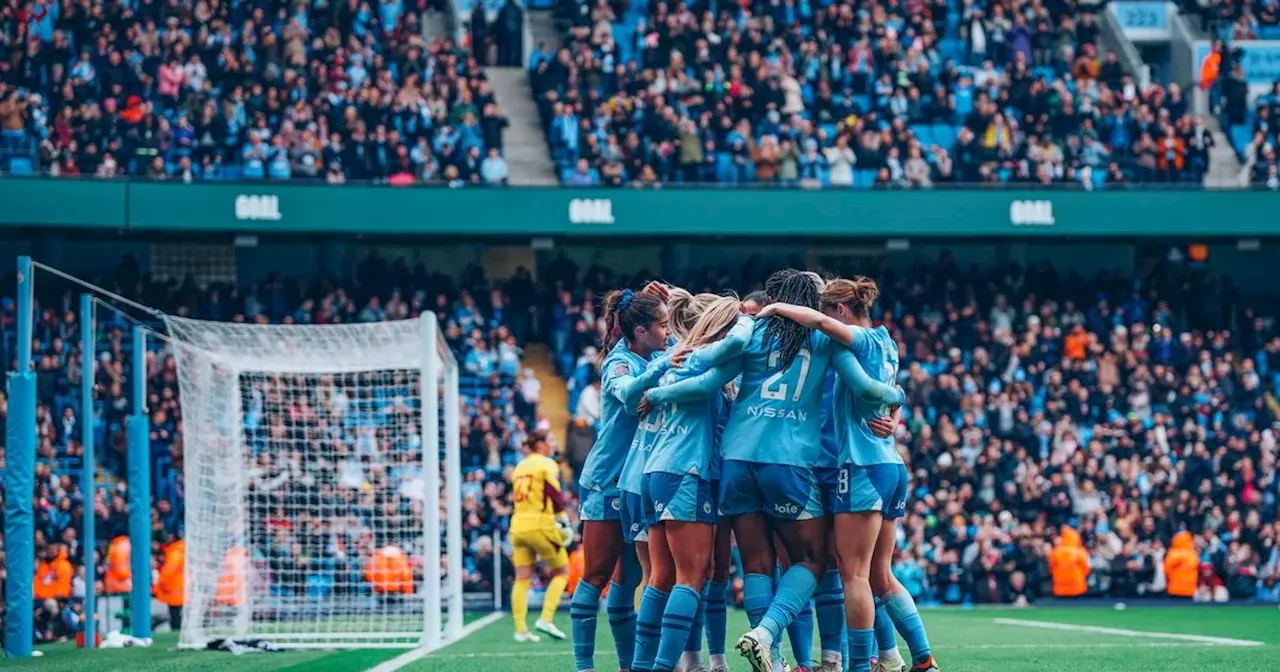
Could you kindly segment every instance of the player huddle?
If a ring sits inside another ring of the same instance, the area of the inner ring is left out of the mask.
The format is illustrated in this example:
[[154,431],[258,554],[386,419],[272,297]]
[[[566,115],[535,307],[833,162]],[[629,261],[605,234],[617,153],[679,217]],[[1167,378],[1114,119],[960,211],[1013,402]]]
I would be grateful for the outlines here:
[[[726,615],[731,538],[737,541],[745,574],[743,600],[752,628],[735,646],[756,672],[786,670],[778,646],[786,629],[798,667],[828,671],[906,670],[894,636],[895,626],[909,646],[914,670],[936,669],[915,603],[890,572],[897,521],[905,512],[908,473],[891,435],[905,394],[896,384],[898,348],[884,328],[871,328],[869,314],[879,292],[868,278],[824,280],[815,273],[790,269],[770,275],[764,289],[745,298],[697,294],[651,282],[643,291],[619,290],[606,296],[604,317],[608,334],[602,365],[602,426],[580,477],[584,567],[570,606],[576,670],[592,671],[600,597],[607,584],[606,612],[622,670],[637,672],[700,671],[704,628],[712,672],[725,669]],[[814,611],[817,615],[822,655],[817,667],[811,659]],[[538,629],[558,636],[545,609]],[[516,608],[518,638],[525,614]],[[526,583],[533,559],[524,557]],[[636,588],[645,586],[636,609]],[[518,583],[523,559],[516,557]]]

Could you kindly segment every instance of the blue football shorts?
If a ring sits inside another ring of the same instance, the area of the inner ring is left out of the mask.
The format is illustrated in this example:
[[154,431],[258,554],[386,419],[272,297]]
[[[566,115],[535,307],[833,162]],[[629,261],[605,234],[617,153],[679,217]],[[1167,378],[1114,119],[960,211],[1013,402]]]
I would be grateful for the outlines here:
[[824,508],[818,479],[812,467],[751,462],[738,460],[725,460],[722,465],[720,484],[720,510],[725,517],[756,513],[786,520],[803,520],[822,517]]
[[712,482],[693,474],[676,474],[661,472],[646,473],[643,482],[645,510],[651,524],[658,524],[667,521],[689,522],[711,524],[717,523],[717,504]]
[[895,520],[905,515],[909,484],[908,474],[904,464],[885,463],[887,464],[863,465],[846,464],[839,469],[833,513],[881,512],[886,520]]

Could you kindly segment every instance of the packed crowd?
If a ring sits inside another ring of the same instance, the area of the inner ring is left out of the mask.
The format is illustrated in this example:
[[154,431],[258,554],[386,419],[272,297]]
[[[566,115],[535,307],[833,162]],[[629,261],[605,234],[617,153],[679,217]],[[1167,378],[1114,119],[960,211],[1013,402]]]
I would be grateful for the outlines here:
[[556,12],[566,27],[565,48],[554,54],[542,48],[531,58],[530,73],[553,155],[566,185],[682,182],[885,188],[923,187],[950,182],[1074,183],[1085,188],[1128,182],[1196,182],[1204,176],[1213,140],[1176,83],[1142,89],[1113,55],[1100,52],[1100,26],[1090,9],[1071,3],[935,0],[912,2],[754,2],[732,10],[705,2],[588,3],[582,0],[559,0]]
[[507,122],[478,62],[446,37],[428,43],[423,31],[427,3],[398,0],[321,3],[273,3],[270,8],[239,0],[215,2],[144,0],[119,10],[102,1],[40,0],[0,6],[0,173],[144,177],[185,181],[251,179],[366,180],[390,183],[502,184],[508,179],[502,137]]
[[[1247,599],[1280,602],[1280,479],[1274,423],[1280,418],[1280,405],[1269,391],[1280,388],[1280,341],[1273,318],[1254,312],[1233,287],[1197,271],[1165,265],[1140,282],[1118,274],[1084,278],[1043,263],[1027,268],[962,269],[946,254],[902,272],[886,267],[828,269],[837,273],[873,272],[882,287],[880,311],[875,316],[900,343],[900,380],[909,394],[897,435],[914,477],[895,573],[919,602],[1027,604],[1052,595],[1131,597],[1174,595],[1206,600]],[[593,368],[599,320],[592,303],[604,287],[634,285],[645,278],[620,278],[597,266],[581,274],[566,259],[558,276],[570,278],[551,317],[559,365],[570,381],[576,421],[567,458],[580,466],[599,415],[598,375]],[[752,262],[738,273],[716,268],[678,281],[691,290],[752,289],[770,269]],[[1079,557],[1077,548],[1087,554],[1087,568],[1064,569],[1063,558]]]
[[[130,258],[102,285],[169,312],[210,319],[273,323],[325,324],[404,319],[434,310],[462,366],[461,459],[467,473],[464,486],[465,586],[472,591],[494,591],[491,535],[510,514],[506,474],[520,457],[517,452],[530,428],[549,424],[538,412],[539,391],[519,368],[533,288],[525,276],[494,286],[474,267],[458,279],[374,257],[360,265],[353,289],[303,283],[281,276],[249,287],[207,286],[149,279]],[[255,524],[249,533],[276,596],[369,593],[367,565],[375,549],[400,544],[411,554],[420,535],[409,534],[410,523],[424,514],[420,491],[404,486],[420,474],[402,463],[410,439],[402,434],[414,422],[393,405],[372,434],[329,443],[308,433],[330,420],[330,427],[351,428],[343,417],[364,412],[370,386],[353,379],[287,386],[270,377],[245,378],[245,432],[252,454],[248,473]],[[79,535],[86,508],[96,517],[98,595],[123,593],[129,577],[128,550],[117,552],[117,538],[127,534],[128,518],[124,420],[133,411],[129,397],[131,349],[125,320],[100,308],[95,406],[89,419],[79,406],[79,385],[85,367],[80,355],[78,318],[69,294],[60,294],[41,292],[34,342],[39,404],[36,486],[37,640],[48,641],[74,636],[83,613],[84,575]],[[157,348],[147,354],[147,386],[153,480],[152,549],[157,571],[166,561],[165,548],[183,535],[184,500],[182,422],[176,366],[170,350]],[[89,505],[79,487],[82,422],[93,422],[100,481]],[[352,518],[347,525],[309,524],[305,512],[317,501],[348,503]],[[5,334],[4,359],[11,371],[15,360],[15,301],[0,299],[0,330]],[[382,381],[387,400],[397,381]],[[0,396],[0,431],[8,409]]]

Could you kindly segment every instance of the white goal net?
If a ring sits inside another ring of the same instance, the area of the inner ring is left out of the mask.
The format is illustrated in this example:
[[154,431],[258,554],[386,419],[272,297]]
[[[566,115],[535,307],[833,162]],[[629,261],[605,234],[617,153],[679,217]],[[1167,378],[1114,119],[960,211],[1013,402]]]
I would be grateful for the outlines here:
[[430,313],[417,320],[348,325],[256,325],[167,318],[174,347],[183,417],[186,567],[181,645],[199,648],[220,637],[255,638],[294,648],[437,648],[462,631],[462,554],[459,436],[458,367]]

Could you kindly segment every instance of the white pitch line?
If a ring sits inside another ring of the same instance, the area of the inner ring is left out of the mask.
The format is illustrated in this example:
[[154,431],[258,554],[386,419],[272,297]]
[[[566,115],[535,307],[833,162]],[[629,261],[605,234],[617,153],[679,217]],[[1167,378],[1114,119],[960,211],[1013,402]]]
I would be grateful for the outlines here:
[[1037,628],[1054,630],[1083,632],[1114,636],[1172,640],[1204,645],[1245,647],[1264,646],[1264,642],[1258,641],[1190,634],[1154,632],[1085,625],[1005,618],[995,618],[992,622],[1003,625]]
[[[1212,644],[1184,642],[1148,642],[1132,643],[1055,644],[965,644],[942,647],[946,650],[1032,650],[1058,649],[1071,650],[1094,649],[1170,648],[1216,646]],[[433,659],[522,658],[546,658],[557,657],[566,658],[571,654],[567,651],[504,651],[506,652],[470,653],[444,653],[432,655]],[[597,651],[595,655],[599,658],[611,658],[617,655],[612,652]]]
[[[428,649],[420,647],[384,662],[370,669],[369,672],[394,672],[429,655]],[[454,640],[450,644],[455,643],[499,620],[506,615],[502,612],[494,612],[465,625],[464,626],[458,639]]]

